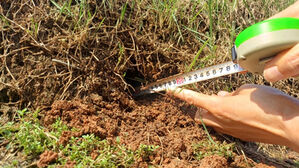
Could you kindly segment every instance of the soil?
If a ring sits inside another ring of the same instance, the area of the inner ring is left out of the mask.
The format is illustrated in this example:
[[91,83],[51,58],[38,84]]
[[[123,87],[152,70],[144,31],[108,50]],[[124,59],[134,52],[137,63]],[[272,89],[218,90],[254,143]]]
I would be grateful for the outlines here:
[[52,151],[46,151],[40,155],[40,159],[37,164],[38,167],[45,167],[52,162],[56,161],[58,157],[58,154]]
[[[161,146],[156,150],[154,157],[139,161],[133,166],[142,167],[149,163],[166,167],[248,167],[248,163],[253,166],[260,167],[269,167],[266,165],[274,165],[278,167],[293,166],[281,161],[273,162],[263,155],[253,156],[245,160],[242,154],[236,152],[234,158],[228,159],[218,156],[209,156],[200,161],[194,159],[192,145],[208,137],[201,126],[193,120],[196,108],[166,95],[150,95],[133,99],[134,88],[144,85],[139,79],[148,83],[175,74],[184,72],[186,62],[190,62],[197,51],[197,41],[191,34],[185,33],[185,43],[178,44],[171,37],[173,30],[167,27],[167,23],[157,26],[152,15],[140,16],[141,12],[128,5],[126,16],[133,15],[132,21],[125,20],[122,25],[115,26],[120,16],[122,4],[126,1],[118,1],[113,9],[95,10],[104,3],[93,0],[87,2],[94,16],[89,25],[75,29],[71,18],[62,14],[58,16],[52,9],[53,4],[46,0],[40,2],[34,1],[35,5],[23,0],[10,2],[0,1],[0,12],[5,16],[8,23],[1,28],[0,69],[1,82],[0,86],[1,124],[14,119],[16,109],[28,108],[33,110],[40,109],[41,120],[46,127],[53,123],[58,117],[68,126],[77,128],[78,132],[74,133],[65,131],[58,141],[65,146],[71,136],[79,137],[85,134],[93,133],[102,139],[108,139],[112,144],[118,136],[123,144],[134,151],[140,144],[155,145]],[[235,75],[230,77],[224,77],[219,80],[205,82],[200,85],[200,90],[206,93],[211,93],[224,88],[226,83],[230,82],[233,89],[248,81],[255,80],[264,82],[262,78],[252,75]],[[56,160],[59,155],[51,151],[46,151],[40,157],[38,166],[44,166]],[[288,80],[286,85],[281,85],[281,89],[298,98],[297,88],[299,84]],[[39,31],[35,35],[23,30],[31,27],[32,20],[39,24]],[[224,137],[209,129],[215,140],[223,141]],[[208,21],[204,20],[202,24],[202,31],[207,31]],[[104,19],[101,29],[94,29]],[[203,50],[202,57],[211,51]],[[138,24],[131,23],[141,23],[145,27],[140,28]],[[68,165],[72,167],[74,163],[70,161]],[[264,163],[257,164],[258,160]],[[220,51],[218,55],[224,54]],[[232,137],[227,138],[234,141]],[[120,48],[124,48],[123,52]]]
[[[258,164],[249,158],[245,161],[243,156],[235,155],[234,158],[227,159],[221,156],[213,155],[205,158],[200,161],[194,159],[194,155],[192,145],[204,139],[207,139],[207,135],[199,125],[194,120],[194,115],[197,110],[196,108],[166,95],[162,96],[150,95],[149,97],[138,100],[131,100],[120,94],[113,94],[112,98],[117,103],[112,103],[103,101],[101,96],[92,94],[85,102],[92,102],[89,104],[82,103],[83,100],[69,101],[62,100],[54,102],[50,110],[46,112],[43,121],[45,126],[51,125],[56,119],[60,118],[67,126],[77,128],[77,132],[64,131],[58,142],[66,146],[71,136],[79,137],[83,135],[92,133],[101,138],[110,140],[113,144],[117,136],[120,140],[120,144],[125,144],[130,150],[136,150],[140,144],[153,145],[157,145],[160,147],[155,151],[154,157],[148,158],[148,160],[139,160],[133,167],[146,167],[148,163],[156,165],[162,165],[165,167],[208,167],[235,167],[248,167],[248,164],[260,167],[272,167],[261,163]],[[279,167],[282,163],[274,163],[264,160],[264,163],[273,164]],[[221,138],[213,136],[214,141],[221,140]],[[262,156],[252,158],[264,159]]]
[[[76,127],[79,131],[75,133],[64,132],[59,141],[61,144],[66,144],[71,136],[80,136],[86,134],[92,133],[104,139],[108,139],[113,142],[117,136],[119,138],[121,143],[126,145],[129,149],[136,150],[140,144],[152,145],[156,145],[160,146],[155,153],[155,157],[149,161],[153,164],[170,164],[174,158],[182,160],[189,160],[193,158],[193,154],[192,145],[202,139],[207,137],[206,136],[202,129],[194,122],[192,118],[185,114],[173,99],[168,97],[158,98],[153,97],[145,100],[133,101],[116,94],[114,98],[116,102],[122,102],[126,104],[126,110],[121,107],[119,103],[112,103],[98,102],[93,98],[93,104],[88,105],[78,101],[58,101],[53,104],[51,110],[46,112],[44,120],[45,125],[51,125],[59,116],[62,121],[70,127]],[[161,98],[165,102],[161,104]]]

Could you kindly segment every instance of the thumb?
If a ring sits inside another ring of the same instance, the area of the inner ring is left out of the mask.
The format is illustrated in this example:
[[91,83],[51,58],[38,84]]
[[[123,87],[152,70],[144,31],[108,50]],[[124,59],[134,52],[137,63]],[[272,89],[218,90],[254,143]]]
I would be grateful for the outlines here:
[[190,104],[192,104],[196,106],[201,107],[207,110],[208,111],[214,111],[215,107],[217,107],[217,97],[219,96],[211,96],[199,93],[188,89],[176,88],[177,89],[167,90],[167,93],[173,95],[178,98],[185,101]]
[[295,76],[299,74],[299,44],[298,42],[295,46],[290,49],[284,51],[280,53],[274,58],[269,62],[266,65],[264,71],[264,76],[268,81],[273,82]]

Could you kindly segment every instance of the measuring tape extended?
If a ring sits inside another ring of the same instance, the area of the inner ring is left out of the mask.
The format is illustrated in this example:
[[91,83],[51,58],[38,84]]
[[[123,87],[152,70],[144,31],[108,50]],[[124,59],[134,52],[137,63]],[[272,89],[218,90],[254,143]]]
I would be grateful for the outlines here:
[[159,80],[144,87],[137,91],[136,96],[147,94],[160,92],[170,88],[174,88],[218,77],[236,73],[243,71],[248,71],[253,73],[262,74],[265,63],[278,53],[299,43],[299,18],[276,18],[274,19],[266,20],[255,24],[247,28],[238,35],[235,41],[235,45],[232,49],[232,61],[197,70],[190,72],[173,76]]

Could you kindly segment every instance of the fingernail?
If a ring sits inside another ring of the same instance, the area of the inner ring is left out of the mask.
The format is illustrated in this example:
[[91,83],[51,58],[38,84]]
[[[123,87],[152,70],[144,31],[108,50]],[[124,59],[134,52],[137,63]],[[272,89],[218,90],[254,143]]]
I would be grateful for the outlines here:
[[267,81],[274,82],[275,82],[284,78],[284,76],[279,72],[281,71],[279,71],[277,66],[273,66],[264,70],[264,77],[265,77]]

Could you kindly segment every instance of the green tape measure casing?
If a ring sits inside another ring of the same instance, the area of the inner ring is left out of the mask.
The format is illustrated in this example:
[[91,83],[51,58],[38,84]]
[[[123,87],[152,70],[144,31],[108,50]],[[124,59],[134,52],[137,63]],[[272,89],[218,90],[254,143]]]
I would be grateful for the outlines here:
[[275,18],[277,19],[266,20],[253,25],[247,28],[238,35],[235,42],[236,47],[238,47],[244,42],[251,38],[259,35],[265,33],[281,30],[290,29],[299,29],[299,19],[295,18]]
[[266,20],[253,25],[247,28],[239,34],[235,41],[237,57],[237,62],[245,69],[251,72],[256,73],[262,73],[263,71],[265,62],[280,52],[293,46],[299,43],[299,18],[276,18],[274,19]]

